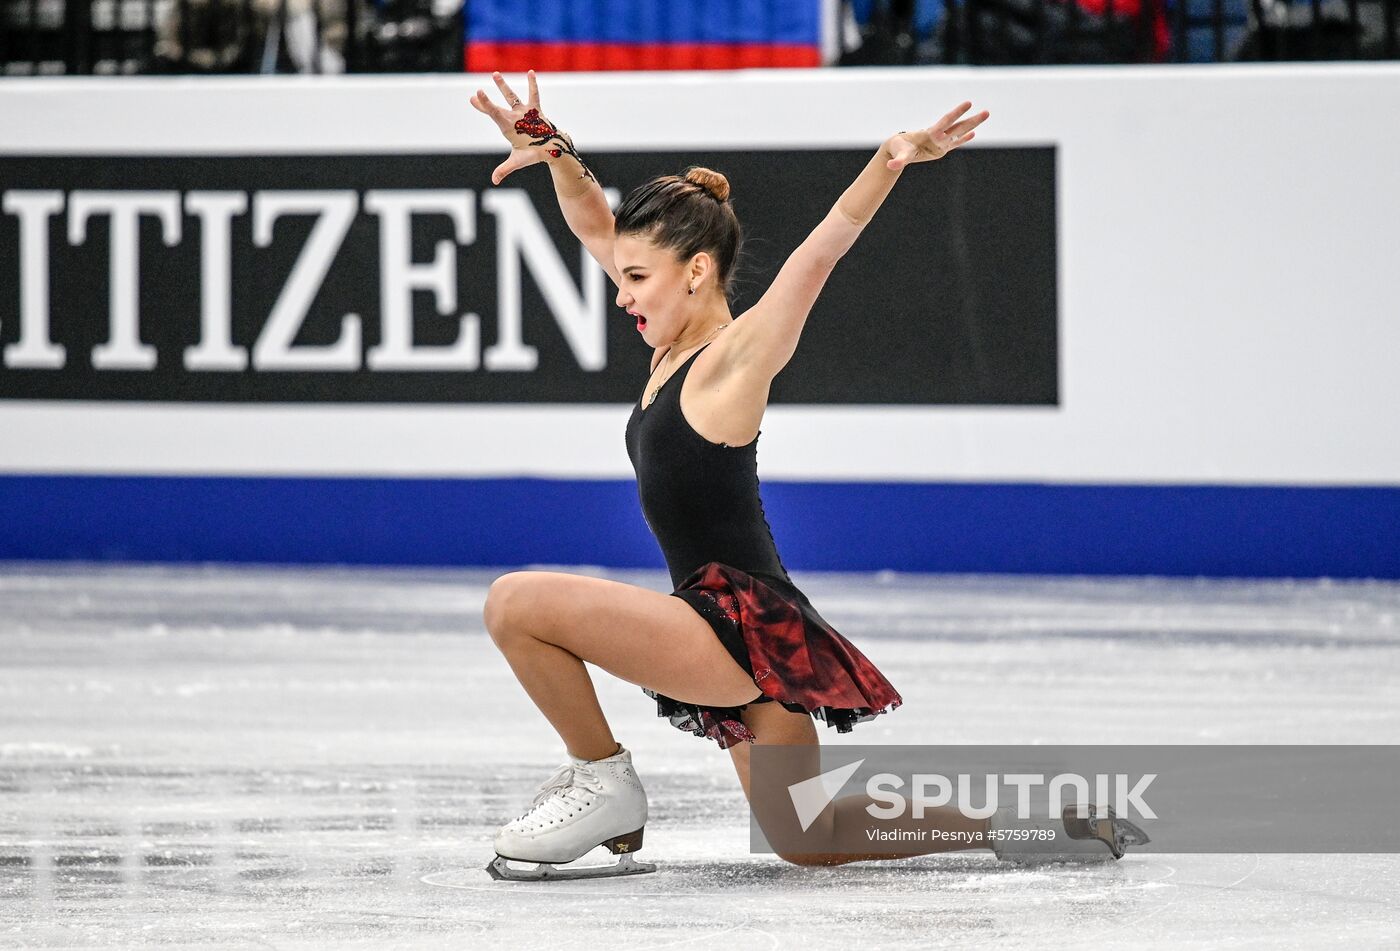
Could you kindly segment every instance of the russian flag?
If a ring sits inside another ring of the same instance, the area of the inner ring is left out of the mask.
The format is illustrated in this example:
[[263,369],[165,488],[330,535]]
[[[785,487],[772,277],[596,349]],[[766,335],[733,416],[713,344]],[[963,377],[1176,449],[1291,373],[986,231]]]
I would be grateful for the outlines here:
[[539,70],[551,71],[730,69],[760,67],[820,67],[823,0],[470,0],[466,5],[465,69],[474,72]]

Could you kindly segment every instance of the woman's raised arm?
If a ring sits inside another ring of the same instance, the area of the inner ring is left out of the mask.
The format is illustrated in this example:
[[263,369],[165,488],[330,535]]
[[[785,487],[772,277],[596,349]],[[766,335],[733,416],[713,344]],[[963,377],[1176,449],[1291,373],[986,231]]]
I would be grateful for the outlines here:
[[887,140],[822,221],[788,259],[768,290],[735,326],[735,335],[743,338],[743,344],[733,350],[746,371],[772,379],[791,358],[808,315],[832,270],[854,243],[889,194],[903,169],[911,164],[939,159],[974,138],[973,130],[991,115],[985,111],[966,119],[961,118],[972,106],[966,101],[930,127],[913,132],[901,132]]
[[527,73],[529,99],[522,103],[498,71],[492,76],[510,108],[502,109],[481,89],[470,99],[473,106],[494,121],[512,147],[510,155],[493,171],[492,182],[498,185],[512,172],[543,161],[549,165],[560,208],[569,227],[618,286],[621,282],[614,260],[614,217],[601,188],[574,148],[572,139],[541,114],[538,88],[534,70]]

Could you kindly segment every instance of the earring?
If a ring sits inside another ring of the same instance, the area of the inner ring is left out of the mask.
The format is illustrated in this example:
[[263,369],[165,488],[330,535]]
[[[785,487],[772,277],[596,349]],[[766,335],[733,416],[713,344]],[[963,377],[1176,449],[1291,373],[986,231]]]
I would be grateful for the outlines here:
[[693,286],[690,286],[688,290],[688,294],[692,296],[695,292]]

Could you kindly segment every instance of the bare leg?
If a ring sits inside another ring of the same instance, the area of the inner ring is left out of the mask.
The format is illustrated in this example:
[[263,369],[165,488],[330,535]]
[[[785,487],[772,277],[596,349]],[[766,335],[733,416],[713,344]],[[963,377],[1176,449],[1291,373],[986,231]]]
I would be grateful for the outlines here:
[[614,581],[550,572],[507,573],[492,584],[484,609],[487,629],[532,700],[563,739],[570,754],[588,760],[614,754],[618,745],[605,719],[584,662],[591,663],[627,681],[682,701],[715,706],[735,706],[753,699],[759,689],[723,647],[710,626],[686,603],[671,596]]
[[[872,821],[864,809],[874,801],[864,794],[840,797],[827,807],[807,831],[805,841],[830,842],[831,852],[778,853],[784,860],[801,865],[837,865],[866,860],[887,860],[915,855],[989,847],[986,836],[987,820],[970,819],[953,807],[928,808],[920,820],[907,816],[897,822],[885,820],[882,827],[904,830],[963,834],[956,837],[909,840],[909,852],[870,852],[866,832]],[[810,716],[790,712],[775,702],[748,706],[743,713],[744,722],[755,735],[759,744],[800,746],[810,751],[792,781],[809,778],[821,772],[817,731]],[[750,744],[741,743],[729,749],[741,783],[761,826],[770,838],[790,841],[797,837],[792,827],[795,819],[786,803],[755,802],[750,780]]]
[[613,755],[618,746],[600,706],[593,683],[583,661],[567,650],[534,638],[515,638],[502,652],[522,686],[562,739],[570,755],[591,760]]

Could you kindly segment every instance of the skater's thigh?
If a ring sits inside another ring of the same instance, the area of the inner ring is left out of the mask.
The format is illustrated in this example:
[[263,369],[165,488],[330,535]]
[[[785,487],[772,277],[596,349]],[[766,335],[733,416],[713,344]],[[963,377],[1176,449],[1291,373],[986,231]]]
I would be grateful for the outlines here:
[[506,574],[495,581],[488,594],[485,614],[488,628],[497,642],[518,633],[556,645],[625,680],[681,701],[711,706],[736,706],[752,700],[759,692],[750,676],[729,655],[708,623],[680,598],[611,580],[542,571],[523,571]]

